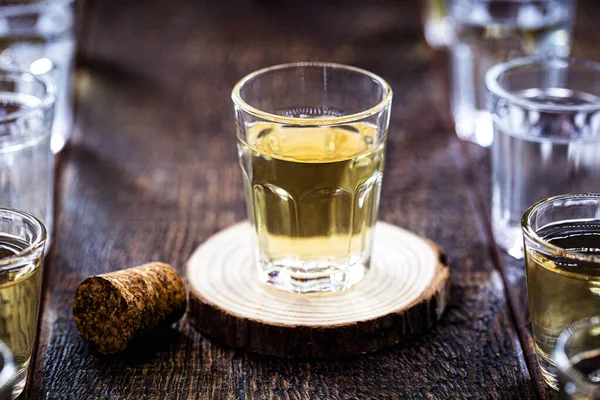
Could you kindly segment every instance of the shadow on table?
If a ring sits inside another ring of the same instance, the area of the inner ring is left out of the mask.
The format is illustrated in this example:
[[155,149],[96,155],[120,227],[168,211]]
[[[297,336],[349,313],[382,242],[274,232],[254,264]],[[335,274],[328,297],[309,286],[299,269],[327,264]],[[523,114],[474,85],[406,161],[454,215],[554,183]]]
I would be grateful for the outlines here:
[[[121,353],[109,355],[104,355],[96,351],[91,344],[85,344],[86,350],[92,358],[91,367],[96,367],[99,373],[104,374],[108,377],[121,374],[123,370],[147,366],[170,357],[174,352],[174,348],[189,347],[193,346],[195,340],[184,333],[173,327],[157,327],[143,336],[135,340]],[[109,370],[105,367],[110,364]]]

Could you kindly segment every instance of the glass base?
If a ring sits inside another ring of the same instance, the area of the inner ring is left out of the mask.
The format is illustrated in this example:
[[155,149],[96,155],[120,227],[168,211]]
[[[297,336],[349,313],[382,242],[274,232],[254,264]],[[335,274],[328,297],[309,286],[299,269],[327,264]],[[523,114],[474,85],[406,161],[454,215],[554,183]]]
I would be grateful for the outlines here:
[[514,258],[519,259],[524,259],[523,240],[522,231],[520,226],[498,226],[495,222],[493,229],[494,239],[497,245],[504,251]]
[[28,370],[28,366],[26,366],[20,370],[17,374],[14,380],[14,386],[12,392],[12,396],[11,396],[13,400],[17,398],[23,391],[25,387],[27,382]]
[[540,354],[540,350],[536,348],[537,352],[537,355],[543,379],[552,389],[557,390],[559,389],[559,386],[556,367],[554,363],[550,358]]
[[367,263],[362,262],[346,263],[337,263],[329,261],[316,261],[310,262],[293,259],[279,259],[274,262],[259,260],[259,277],[262,282],[272,287],[290,292],[301,293],[339,292],[349,289],[363,278],[368,268]]

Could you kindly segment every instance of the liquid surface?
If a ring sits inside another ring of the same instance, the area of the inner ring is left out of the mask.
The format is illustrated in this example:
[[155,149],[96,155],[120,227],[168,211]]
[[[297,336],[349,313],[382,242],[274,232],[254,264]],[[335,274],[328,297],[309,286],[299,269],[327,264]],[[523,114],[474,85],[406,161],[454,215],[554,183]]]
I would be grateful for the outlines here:
[[[538,232],[538,235],[550,243],[563,249],[576,252],[593,255],[600,254],[600,223],[591,221],[593,222],[585,222],[563,223],[549,226]],[[589,265],[592,269],[597,268],[600,272],[600,265],[593,265]],[[569,263],[560,265],[563,268],[569,268]]]
[[[380,143],[376,128],[366,123],[332,127],[290,127],[266,123],[258,123],[247,129],[247,140],[238,143],[250,218],[255,225],[259,247],[259,263],[272,279],[277,279],[282,272],[302,281],[331,276],[332,271],[343,271],[352,265],[363,271],[368,267],[372,236],[372,229],[376,220],[384,159],[384,146]],[[341,282],[349,278],[343,272],[340,276]]]
[[[549,256],[530,250],[526,253],[527,279],[532,323],[536,346],[544,375],[556,385],[556,371],[550,357],[560,332],[572,323],[600,312],[600,264],[585,262],[575,257],[570,258]],[[590,255],[600,253],[600,221],[586,221],[550,225],[539,231],[538,235],[556,246]]]
[[0,248],[0,260],[6,258],[11,257],[17,254],[18,254],[18,252],[11,248],[8,248],[3,246],[1,247]]

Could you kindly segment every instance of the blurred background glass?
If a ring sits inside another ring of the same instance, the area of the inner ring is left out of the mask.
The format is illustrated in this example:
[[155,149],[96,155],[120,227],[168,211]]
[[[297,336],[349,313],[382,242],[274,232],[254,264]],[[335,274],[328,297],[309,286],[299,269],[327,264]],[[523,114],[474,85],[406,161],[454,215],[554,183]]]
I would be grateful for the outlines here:
[[576,4],[575,0],[450,0],[450,13],[455,24],[456,44],[452,46],[450,65],[451,111],[455,121],[456,134],[462,139],[472,141],[486,147],[491,145],[493,138],[491,117],[486,108],[485,102],[484,73],[493,65],[518,57],[543,54],[549,56],[567,56],[570,51],[572,24]]
[[12,0],[0,3],[0,67],[8,67],[26,70],[36,75],[50,75],[56,83],[58,90],[56,106],[56,115],[52,132],[51,149],[55,153],[61,150],[70,136],[73,124],[72,76],[75,46],[75,15],[74,0],[18,1]]
[[454,41],[454,29],[453,22],[448,9],[448,0],[422,0],[422,15],[425,39],[430,46],[435,49],[443,49],[451,45]]
[[50,233],[52,231],[53,221],[53,201],[54,159],[50,147],[55,99],[55,89],[48,76],[38,77],[26,72],[0,71],[0,206],[16,208],[32,214],[43,221]]
[[520,227],[521,217],[527,208],[541,199],[555,195],[577,192],[598,192],[600,187],[600,64],[572,59],[524,58],[493,66],[486,75],[486,83],[489,93],[488,105],[493,118],[494,139],[491,153],[492,169],[492,225],[495,239],[498,245],[514,257],[521,258],[523,254]]
[[558,399],[565,400],[569,399],[576,400],[600,400],[600,317],[596,316],[574,323],[562,332],[558,339],[553,357],[558,369],[560,394]]

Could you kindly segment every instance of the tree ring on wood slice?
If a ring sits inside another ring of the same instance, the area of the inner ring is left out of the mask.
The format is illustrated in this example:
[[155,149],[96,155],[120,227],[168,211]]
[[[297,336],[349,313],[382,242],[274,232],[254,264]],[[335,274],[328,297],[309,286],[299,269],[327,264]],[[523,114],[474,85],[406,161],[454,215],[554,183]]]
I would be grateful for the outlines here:
[[290,358],[295,357],[332,357],[370,352],[398,343],[410,336],[424,332],[440,318],[448,302],[450,293],[449,272],[443,252],[432,242],[396,226],[381,222],[376,224],[371,265],[365,277],[351,289],[340,293],[316,294],[295,294],[272,288],[260,282],[255,264],[251,224],[243,222],[217,233],[198,248],[188,262],[189,302],[188,317],[196,329],[230,346],[261,354]]

